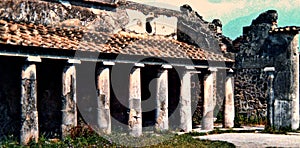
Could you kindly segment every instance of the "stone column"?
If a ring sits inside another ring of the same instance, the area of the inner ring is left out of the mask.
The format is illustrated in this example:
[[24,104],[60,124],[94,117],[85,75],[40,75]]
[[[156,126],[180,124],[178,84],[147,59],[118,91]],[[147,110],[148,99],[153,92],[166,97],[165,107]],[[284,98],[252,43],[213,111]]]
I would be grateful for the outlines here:
[[216,79],[216,73],[217,69],[211,68],[210,68],[207,75],[204,78],[204,93],[203,110],[202,126],[202,130],[213,130],[214,126],[214,118],[213,114],[214,108],[214,101],[216,96],[214,94],[215,92],[214,87],[214,83]]
[[76,94],[76,69],[73,61],[69,60],[63,71],[62,80],[62,106],[62,123],[61,127],[62,133],[62,138],[65,138],[68,134],[69,130],[73,127],[77,126],[77,110],[76,99],[77,101]]
[[100,134],[101,133],[110,134],[111,132],[111,125],[110,106],[110,71],[109,67],[100,67],[102,68],[98,69],[97,76],[97,85],[98,99],[97,97],[98,106],[97,111],[98,109],[97,121]]
[[299,35],[295,35],[293,41],[292,41],[290,46],[291,50],[291,61],[292,81],[290,82],[291,84],[291,91],[292,107],[291,123],[291,127],[293,130],[297,130],[299,127],[299,61],[298,46],[298,41]]
[[184,131],[187,132],[193,131],[192,130],[192,119],[191,102],[191,74],[189,71],[185,71],[182,76],[181,83],[181,89],[179,105],[180,105],[180,123],[179,128]]
[[142,118],[141,99],[141,68],[137,67],[134,67],[131,71],[129,78],[129,110],[130,108],[129,115],[129,119],[128,123],[129,127],[129,134],[132,136],[137,137],[142,135]]
[[169,129],[168,116],[168,70],[164,69],[160,69],[158,73],[157,85],[156,98],[157,109],[156,110],[156,122],[155,127],[157,131],[164,131]]
[[273,67],[267,67],[263,70],[266,72],[267,72],[268,78],[268,95],[267,102],[268,100],[267,111],[267,119],[268,117],[267,122],[268,122],[267,125],[273,128],[274,126],[274,101],[275,103],[274,98],[274,87],[273,89],[274,74],[275,68]]
[[230,69],[227,74],[226,82],[225,83],[225,98],[224,115],[224,123],[223,127],[227,128],[231,128],[234,127],[234,119],[235,115],[234,102],[234,80],[233,71],[234,70]]
[[36,69],[36,65],[32,62],[41,62],[41,59],[38,57],[28,57],[27,61],[29,62],[22,67],[22,71],[21,78],[22,76],[21,89],[21,124],[20,139],[20,143],[24,145],[26,145],[31,141],[39,142],[38,141],[39,134],[38,121],[37,100],[37,90]]

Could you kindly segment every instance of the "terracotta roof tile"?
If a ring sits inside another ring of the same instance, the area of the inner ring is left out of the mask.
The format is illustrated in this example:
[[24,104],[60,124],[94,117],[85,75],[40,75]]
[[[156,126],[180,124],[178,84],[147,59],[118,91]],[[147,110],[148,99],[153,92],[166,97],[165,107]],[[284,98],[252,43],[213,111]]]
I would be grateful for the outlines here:
[[276,28],[270,31],[270,33],[274,33],[289,32],[297,32],[297,34],[300,30],[300,27],[298,26],[285,26],[287,27],[282,27]]
[[179,58],[199,60],[222,61],[228,61],[233,62],[233,60],[223,57],[223,55],[206,51],[191,45],[161,36],[150,36],[146,34],[139,34],[123,32],[122,31],[116,34],[109,34],[102,32],[97,32],[87,31],[82,28],[77,27],[62,27],[48,26],[29,24],[25,24],[3,21],[5,20],[0,20],[0,44],[7,44],[27,46],[33,46],[47,48],[54,48],[68,50],[73,50],[94,52],[119,54],[134,55],[139,55],[156,57]]

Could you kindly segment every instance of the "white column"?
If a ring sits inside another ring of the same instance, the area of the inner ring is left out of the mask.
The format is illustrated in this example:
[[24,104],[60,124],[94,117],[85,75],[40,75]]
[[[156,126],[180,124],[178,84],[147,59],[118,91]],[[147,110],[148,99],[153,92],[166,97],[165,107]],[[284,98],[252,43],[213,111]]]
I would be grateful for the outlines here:
[[181,82],[181,86],[180,101],[179,103],[180,107],[180,129],[186,132],[188,132],[192,131],[192,119],[191,102],[191,74],[187,71],[186,70],[183,74]]
[[234,102],[234,80],[233,71],[234,70],[230,69],[227,74],[225,85],[225,98],[224,115],[224,125],[222,125],[226,128],[230,128],[234,127],[234,119],[235,115]]
[[214,106],[215,102],[213,101],[217,99],[213,98],[217,96],[214,95],[215,92],[214,83],[216,80],[216,69],[209,69],[208,73],[205,77],[204,80],[204,93],[203,110],[202,128],[204,130],[213,130],[214,126],[214,115],[213,117]]
[[157,85],[156,98],[157,109],[156,110],[156,122],[155,127],[157,131],[164,131],[169,129],[168,116],[168,70],[164,69],[160,69],[158,73]]
[[295,35],[293,41],[292,41],[290,46],[291,50],[291,58],[292,64],[291,62],[292,68],[292,81],[289,83],[293,83],[291,85],[291,91],[292,107],[291,123],[291,127],[293,130],[297,130],[299,127],[299,119],[300,121],[299,114],[299,61],[298,46],[298,41],[299,35]]
[[62,123],[61,127],[62,133],[62,138],[65,138],[68,134],[69,130],[73,127],[77,126],[77,110],[76,99],[77,101],[76,94],[76,70],[75,65],[69,62],[65,67],[63,71],[62,86],[63,87],[62,90],[63,95],[62,100]]
[[274,90],[273,86],[274,76],[275,67],[265,67],[264,70],[267,74],[268,76],[268,90],[267,94],[268,92],[267,104],[268,102],[267,107],[267,123],[268,121],[267,126],[268,126],[273,128],[274,126],[274,112],[275,114],[274,105],[275,100],[274,95]]
[[21,124],[20,139],[20,143],[24,145],[26,145],[32,140],[36,142],[38,141],[39,134],[38,121],[37,100],[37,89],[36,70],[36,66],[33,62],[41,62],[40,58],[33,57],[29,57],[27,60],[28,62],[22,67],[22,71],[21,78],[22,76],[21,93]]
[[98,122],[98,127],[101,133],[110,134],[111,132],[111,125],[110,106],[110,71],[109,67],[102,67],[98,70],[97,81],[97,86],[98,96],[97,100],[98,104],[98,114],[97,119],[98,117],[97,124]]
[[142,118],[141,99],[141,69],[138,67],[134,67],[131,72],[129,78],[129,110],[130,108],[129,115],[129,119],[128,123],[129,127],[129,134],[132,136],[137,137],[142,135]]

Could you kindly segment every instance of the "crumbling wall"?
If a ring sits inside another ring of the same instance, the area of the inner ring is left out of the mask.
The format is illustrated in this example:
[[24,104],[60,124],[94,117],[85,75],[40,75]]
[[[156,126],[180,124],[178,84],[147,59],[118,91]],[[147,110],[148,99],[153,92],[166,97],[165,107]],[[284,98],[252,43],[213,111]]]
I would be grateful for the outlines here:
[[[292,56],[291,43],[296,33],[288,29],[281,32],[276,32],[278,15],[276,11],[270,10],[259,15],[257,19],[253,20],[251,26],[244,27],[243,36],[237,39],[234,46],[237,47],[235,78],[235,106],[239,119],[248,122],[265,123],[267,115],[268,82],[267,73],[263,71],[265,67],[275,67],[274,90],[275,100],[287,100],[287,105],[291,104],[290,96],[291,96],[290,89],[293,84],[291,76],[293,76],[291,56]],[[290,118],[289,113],[285,113],[287,114],[280,117],[287,119],[285,122],[288,126]],[[291,108],[285,105],[285,108]]]
[[236,70],[235,81],[235,104],[236,110],[240,115],[239,119],[244,121],[249,122],[256,120],[260,120],[264,119],[267,115],[267,77],[265,73],[264,74],[263,69],[259,68],[252,69],[248,68],[250,69],[238,69]]
[[97,37],[83,32],[84,30],[110,33],[112,34],[122,30],[129,32],[143,33],[151,35],[161,35],[174,38],[184,42],[192,44],[202,49],[218,53],[221,53],[219,43],[214,30],[210,28],[211,26],[216,27],[214,23],[206,22],[198,13],[194,11],[187,5],[182,6],[180,11],[172,10],[145,5],[128,1],[124,3],[120,3],[117,7],[104,5],[89,5],[83,2],[78,2],[74,1],[66,2],[56,0],[38,1],[29,1],[17,0],[13,1],[9,0],[5,0],[0,3],[0,7],[6,9],[0,9],[0,19],[17,22],[47,25],[62,27],[83,28],[82,40],[89,40]]

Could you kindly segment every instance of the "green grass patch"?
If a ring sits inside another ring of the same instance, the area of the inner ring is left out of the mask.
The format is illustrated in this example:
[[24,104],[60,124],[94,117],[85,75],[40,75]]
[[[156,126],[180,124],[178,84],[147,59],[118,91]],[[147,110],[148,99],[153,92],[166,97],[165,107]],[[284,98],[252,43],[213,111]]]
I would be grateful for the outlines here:
[[100,136],[95,133],[91,133],[91,134],[78,137],[73,137],[69,136],[63,140],[57,140],[55,141],[47,139],[41,136],[38,143],[32,142],[27,146],[22,146],[12,137],[9,138],[1,142],[1,147],[30,147],[34,148],[49,147],[57,147],[61,148],[70,147],[78,148],[85,147],[133,147],[142,146],[146,148],[153,147],[196,147],[204,147],[202,148],[209,147],[226,147],[228,148],[235,147],[233,144],[225,142],[194,139],[192,133],[180,135],[176,135],[171,133],[157,134],[144,134],[140,137],[132,137],[128,135],[116,133],[113,133],[109,135]]
[[275,127],[265,126],[265,129],[261,132],[263,133],[278,134],[288,134],[288,132],[293,132],[297,133],[299,131],[295,130],[291,130],[293,129],[290,127],[281,127],[278,129],[273,128]]
[[192,132],[188,133],[189,135],[194,136],[200,136],[211,135],[216,134],[231,133],[254,133],[257,131],[253,130],[235,130],[231,129],[225,130],[221,130],[218,128],[215,129],[215,130],[208,132]]

